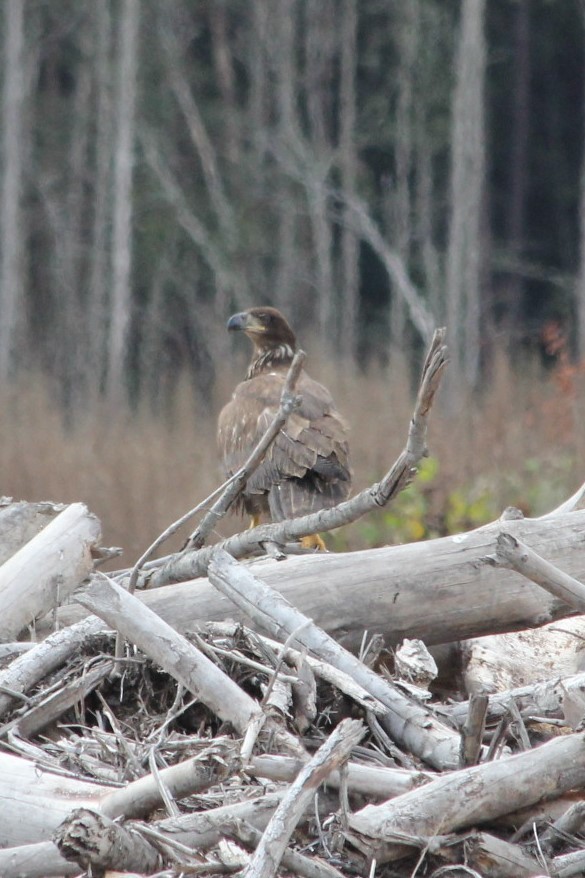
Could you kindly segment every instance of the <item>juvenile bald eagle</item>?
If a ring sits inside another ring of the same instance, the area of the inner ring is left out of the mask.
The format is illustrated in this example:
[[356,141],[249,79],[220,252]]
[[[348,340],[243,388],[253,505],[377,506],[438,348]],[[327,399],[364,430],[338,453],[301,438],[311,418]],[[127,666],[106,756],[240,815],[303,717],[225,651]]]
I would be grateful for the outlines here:
[[[346,426],[336,410],[330,392],[302,370],[296,387],[296,393],[302,397],[302,404],[290,416],[258,468],[251,476],[239,501],[239,509],[253,516],[253,524],[258,524],[263,513],[275,521],[296,517],[334,506],[347,497],[352,486]],[[252,358],[244,381],[237,385],[231,400],[220,413],[218,424],[218,444],[226,474],[230,475],[243,464],[273,419],[278,409],[285,379],[296,349],[296,337],[280,311],[270,307],[256,307],[232,316],[226,325],[229,331],[244,331],[253,344]],[[324,546],[319,537],[304,539],[305,545]]]

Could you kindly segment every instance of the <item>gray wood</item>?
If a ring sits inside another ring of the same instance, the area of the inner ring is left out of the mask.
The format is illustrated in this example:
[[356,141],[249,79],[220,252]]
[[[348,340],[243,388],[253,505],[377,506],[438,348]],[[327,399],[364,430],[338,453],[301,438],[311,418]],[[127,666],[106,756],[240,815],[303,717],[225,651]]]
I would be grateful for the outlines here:
[[[543,519],[497,522],[468,533],[425,542],[346,553],[292,557],[283,562],[266,559],[250,564],[253,573],[278,590],[302,612],[347,647],[358,650],[364,631],[383,634],[389,646],[406,636],[420,638],[428,645],[541,625],[575,612],[516,572],[495,568],[485,558],[494,553],[496,538],[502,529],[529,543],[538,553],[576,579],[585,580],[585,553],[583,549],[585,511],[581,510]],[[184,631],[200,620],[243,619],[226,598],[218,594],[204,577],[195,581],[144,592],[141,599],[177,629]],[[79,609],[65,608],[58,616],[62,624],[81,618]]]
[[585,784],[585,734],[579,733],[554,739],[538,748],[516,755],[447,774],[417,790],[406,793],[380,805],[369,805],[349,817],[350,830],[360,834],[372,852],[380,862],[399,858],[405,855],[404,837],[423,838],[473,826],[496,818],[500,815],[532,804],[544,798],[559,796],[567,790],[582,788]]
[[89,513],[85,505],[81,503],[74,503],[67,507],[40,532],[0,566],[0,641],[6,641],[15,638],[25,626],[33,621],[37,615],[45,613],[58,605],[88,577],[93,568],[92,549],[100,541],[101,527],[97,518]]
[[89,590],[79,600],[137,646],[206,705],[223,720],[231,723],[240,733],[244,734],[250,722],[261,714],[260,706],[199,650],[133,596],[105,576],[95,578]]

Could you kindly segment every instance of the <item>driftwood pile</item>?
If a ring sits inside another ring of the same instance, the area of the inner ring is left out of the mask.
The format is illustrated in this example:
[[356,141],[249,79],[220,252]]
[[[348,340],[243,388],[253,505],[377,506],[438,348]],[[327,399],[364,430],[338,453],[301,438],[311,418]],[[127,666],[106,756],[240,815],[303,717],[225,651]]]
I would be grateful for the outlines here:
[[[333,527],[391,499],[410,478],[425,448],[426,420],[446,361],[440,333],[427,359],[405,451],[383,481],[334,510],[279,525],[262,526],[208,549],[205,538],[263,453],[262,449],[216,498],[181,554],[153,561],[149,550],[132,569],[104,576],[95,567],[113,553],[100,549],[100,523],[79,503],[64,507],[3,501],[0,516],[0,876],[128,875],[357,876],[568,876],[585,874],[585,678],[581,656],[585,633],[584,488],[547,517],[529,520],[507,510],[500,520],[473,532],[420,544],[337,555],[289,556],[299,536]],[[285,419],[294,403],[294,367],[278,417]],[[265,557],[244,563],[241,559],[263,548]]]

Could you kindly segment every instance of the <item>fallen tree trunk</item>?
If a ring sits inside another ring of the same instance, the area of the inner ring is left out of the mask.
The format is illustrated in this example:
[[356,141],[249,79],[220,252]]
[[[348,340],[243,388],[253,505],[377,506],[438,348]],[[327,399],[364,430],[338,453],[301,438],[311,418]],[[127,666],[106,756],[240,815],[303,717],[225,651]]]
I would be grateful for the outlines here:
[[93,571],[92,549],[96,547],[101,535],[101,525],[97,518],[88,512],[87,507],[81,503],[74,503],[64,509],[39,533],[4,562],[0,568],[0,641],[6,641],[15,638],[23,628],[38,616],[56,607]]
[[[265,559],[251,563],[251,572],[279,591],[302,612],[348,648],[358,649],[364,631],[383,634],[388,644],[396,644],[405,637],[422,639],[427,645],[537,626],[574,614],[574,610],[515,572],[494,567],[487,559],[495,553],[497,536],[503,531],[513,534],[573,577],[585,582],[585,554],[582,550],[585,512],[581,510],[544,518],[498,521],[469,533],[418,543],[340,554],[321,554],[289,558],[284,562]],[[229,600],[219,595],[204,577],[194,581],[144,592],[140,598],[171,625],[183,632],[201,620],[242,619]],[[61,625],[83,618],[82,609],[64,606],[58,617]]]
[[0,823],[0,847],[23,845],[50,839],[57,825],[77,806],[98,807],[100,800],[112,791],[106,786],[45,771],[37,763],[0,751],[0,812],[2,816]]
[[418,846],[422,839],[487,822],[505,813],[576,788],[582,788],[585,783],[585,736],[581,733],[558,738],[527,752],[447,774],[416,790],[411,791],[380,805],[369,805],[349,817],[350,831],[360,834],[353,841],[381,861],[399,859],[408,854],[408,844]]

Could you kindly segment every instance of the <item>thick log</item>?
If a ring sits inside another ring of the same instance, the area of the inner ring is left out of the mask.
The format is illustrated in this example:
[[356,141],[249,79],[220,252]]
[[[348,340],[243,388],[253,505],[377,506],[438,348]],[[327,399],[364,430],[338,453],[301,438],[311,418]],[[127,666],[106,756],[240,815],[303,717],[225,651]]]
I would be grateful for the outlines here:
[[38,534],[8,559],[0,568],[0,642],[14,639],[22,629],[39,615],[57,607],[89,575],[93,568],[92,548],[97,545],[101,534],[100,523],[82,503],[74,503],[67,507]]
[[32,761],[1,752],[0,754],[0,848],[39,842],[50,839],[54,830],[75,806],[96,807],[103,796],[111,793],[111,789],[102,785],[49,773]]
[[535,630],[508,633],[468,640],[463,646],[463,657],[465,661],[464,676],[467,692],[497,693],[531,685],[535,687],[545,682],[573,676],[581,670],[583,657],[582,645],[585,634],[585,617],[578,616],[564,620],[562,624],[554,623]]
[[[585,554],[583,550],[584,510],[544,518],[497,522],[468,533],[425,542],[347,553],[291,557],[282,562],[267,559],[251,563],[250,569],[345,646],[357,651],[364,631],[383,634],[388,644],[397,644],[405,637],[421,639],[428,645],[541,625],[575,612],[516,572],[496,568],[485,559],[495,552],[497,535],[503,530],[519,538],[576,579],[585,581]],[[200,620],[242,619],[227,599],[219,595],[205,578],[142,593],[142,599],[175,628],[184,631]],[[59,616],[61,624],[81,618],[79,612],[66,607]]]
[[123,827],[98,812],[85,808],[73,810],[54,834],[55,843],[60,853],[66,860],[76,862],[84,869],[91,867],[92,874],[103,874],[106,870],[127,871],[136,871],[141,873],[150,874],[161,869],[163,861],[159,852],[131,826]]
[[[23,695],[44,677],[66,662],[75,652],[80,650],[92,638],[107,629],[107,625],[99,618],[91,616],[74,625],[50,634],[44,641],[35,645],[12,661],[9,666],[0,672],[0,717],[4,715],[12,706],[18,694]],[[16,695],[9,695],[10,691]]]
[[294,640],[313,653],[348,674],[388,709],[381,722],[392,737],[435,768],[455,767],[458,763],[459,736],[450,728],[438,721],[426,708],[369,668],[285,600],[281,594],[253,576],[247,568],[222,550],[218,548],[209,569],[212,582],[251,618],[273,636],[285,638],[294,635]]
[[0,849],[0,875],[4,878],[54,878],[63,878],[63,876],[77,876],[81,873],[79,866],[75,863],[70,863],[63,858],[52,841],[36,843]]
[[349,817],[350,828],[368,839],[371,852],[380,861],[398,859],[408,853],[407,843],[419,845],[421,839],[474,826],[548,797],[553,797],[585,785],[585,735],[581,733],[555,739],[535,749],[507,758],[447,774],[417,790],[411,791],[380,805],[369,805]]
[[0,502],[0,564],[4,564],[6,560],[44,529],[67,506],[44,502],[33,503],[25,501],[14,501],[3,498]]
[[128,638],[223,720],[232,724],[240,733],[244,734],[252,720],[262,715],[261,707],[206,656],[148,608],[106,576],[95,578],[91,587],[79,600],[106,622]]

